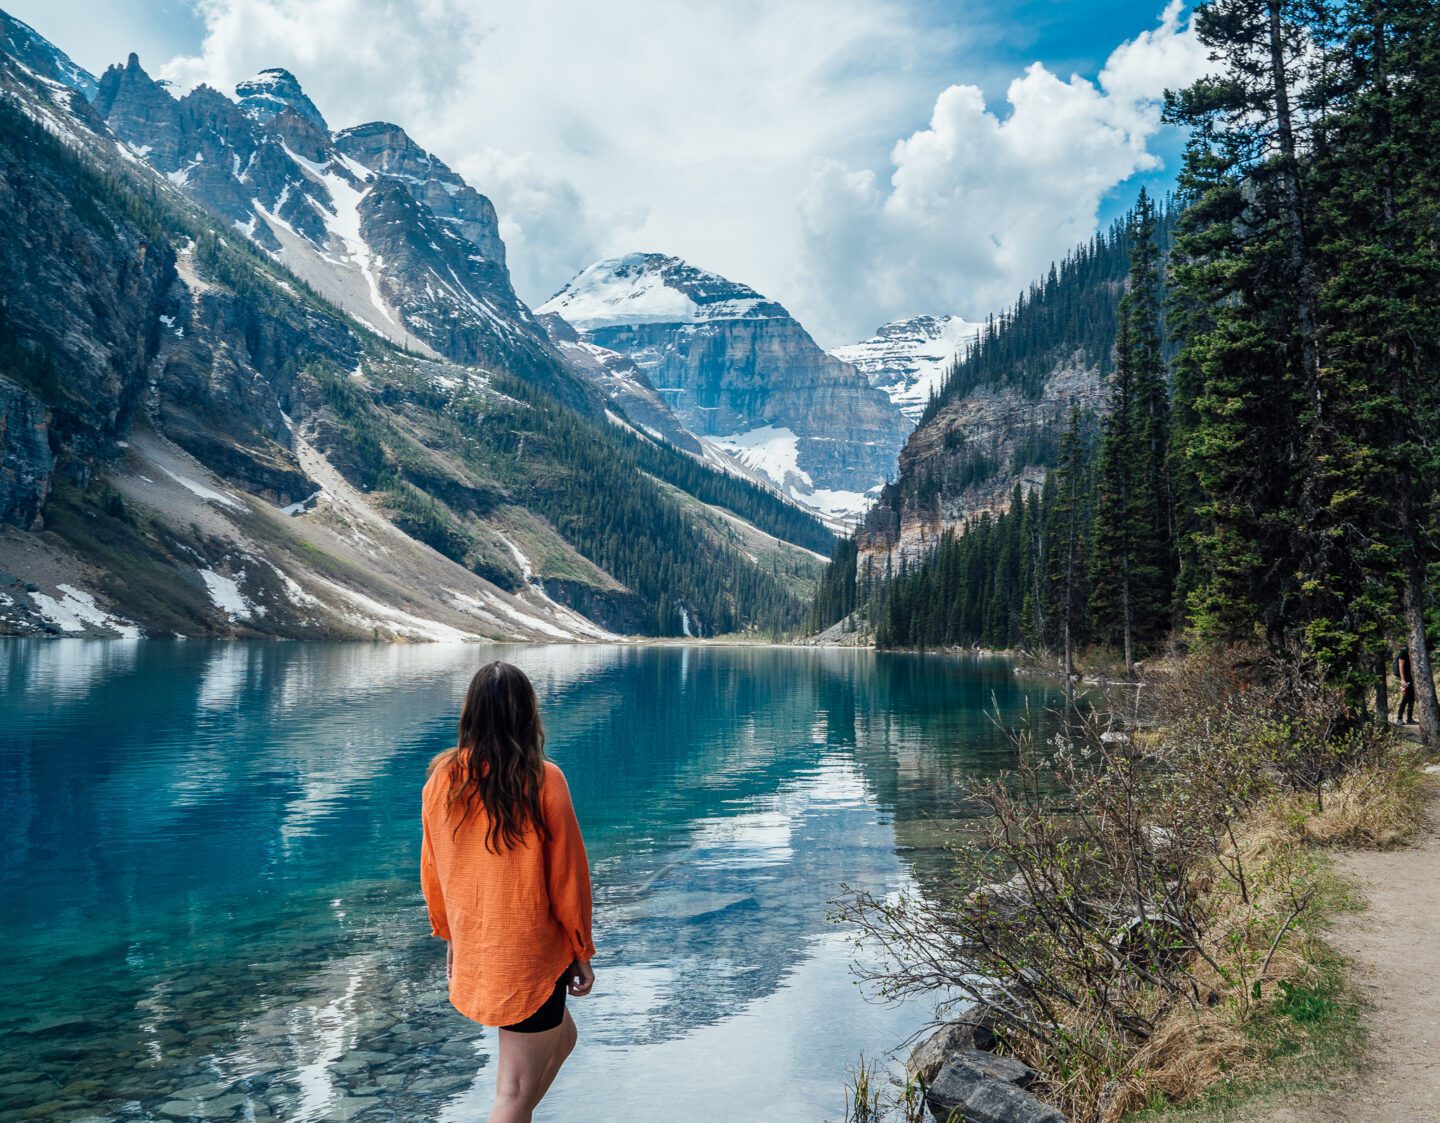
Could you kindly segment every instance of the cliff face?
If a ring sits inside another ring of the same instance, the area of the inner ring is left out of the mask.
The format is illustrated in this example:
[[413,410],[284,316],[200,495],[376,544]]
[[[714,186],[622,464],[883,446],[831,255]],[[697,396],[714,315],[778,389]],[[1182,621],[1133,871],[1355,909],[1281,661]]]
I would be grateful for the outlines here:
[[[160,339],[159,321],[176,275],[174,255],[162,232],[103,202],[77,208],[76,199],[93,200],[93,178],[75,165],[36,159],[35,143],[44,136],[20,119],[0,134],[0,213],[5,214],[4,237],[0,239],[0,353],[3,357],[5,415],[4,520],[33,526],[39,518],[51,470],[80,485],[89,481],[97,460],[129,422],[139,404]],[[35,116],[85,110],[77,95],[39,80],[8,55],[0,54],[0,90],[18,86],[32,93]]]
[[870,493],[893,472],[896,455],[909,425],[886,396],[872,387],[853,366],[825,353],[781,305],[744,286],[662,254],[637,254],[589,266],[539,310],[565,318],[589,343],[628,355],[647,376],[674,413],[693,432],[746,465],[763,473],[794,498],[833,513],[857,514]]
[[986,512],[998,513],[1008,509],[1017,483],[1025,494],[1042,487],[1072,409],[1100,412],[1107,406],[1106,377],[1099,365],[1079,351],[1053,365],[1038,397],[1033,398],[1014,386],[983,386],[947,400],[926,423],[918,427],[900,454],[897,481],[885,489],[863,524],[860,543],[861,569],[868,560],[878,574],[923,557],[944,535]]
[[[959,529],[983,512],[1006,510],[1018,483],[1023,493],[1041,487],[1058,454],[1060,440],[1072,411],[1104,412],[1117,312],[1128,269],[1129,238],[1122,222],[1071,253],[1010,312],[983,327],[952,370],[936,400],[922,411],[919,423],[899,457],[899,474],[864,520],[859,543],[860,568],[880,573],[927,554],[945,531]],[[1163,248],[1171,221],[1163,217],[1159,231]],[[871,341],[856,347],[877,350]]]
[[584,340],[564,319],[552,313],[542,313],[539,317],[551,340],[572,368],[583,373],[610,401],[620,406],[626,417],[648,435],[663,440],[692,455],[703,457],[705,451],[699,440],[682,425],[640,368],[629,356]]
[[177,99],[146,73],[133,53],[124,66],[111,67],[100,79],[94,105],[115,135],[205,210],[254,241],[321,294],[385,338],[431,357],[514,370],[576,408],[599,412],[599,398],[565,364],[511,286],[494,206],[436,157],[420,148],[398,125],[376,121],[332,135],[322,114],[287,70],[267,70],[237,85],[234,100],[204,85]]
[[0,523],[10,523],[26,529],[39,529],[43,507],[50,491],[54,464],[49,438],[50,413],[39,399],[20,385],[6,378],[0,378]]
[[436,157],[422,149],[399,127],[388,123],[374,122],[342,131],[334,136],[335,148],[375,174],[396,179],[440,221],[452,224],[479,252],[482,257],[501,266],[505,266],[505,247],[500,237],[498,220],[493,204]]

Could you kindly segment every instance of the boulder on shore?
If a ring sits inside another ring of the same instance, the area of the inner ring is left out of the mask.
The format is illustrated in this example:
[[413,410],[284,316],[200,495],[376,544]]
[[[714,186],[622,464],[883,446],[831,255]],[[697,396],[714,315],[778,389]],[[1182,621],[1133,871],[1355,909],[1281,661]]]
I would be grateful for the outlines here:
[[926,1103],[936,1123],[944,1123],[953,1118],[962,1118],[968,1123],[1066,1123],[1063,1114],[1023,1089],[1035,1079],[1035,1072],[1018,1060],[997,1054],[971,1050],[958,1052],[949,1057],[926,1091]]
[[987,1013],[973,1013],[956,1022],[944,1024],[912,1050],[906,1064],[907,1076],[927,1086],[931,1084],[948,1059],[954,1054],[969,1051],[989,1052],[995,1047],[994,1019]]

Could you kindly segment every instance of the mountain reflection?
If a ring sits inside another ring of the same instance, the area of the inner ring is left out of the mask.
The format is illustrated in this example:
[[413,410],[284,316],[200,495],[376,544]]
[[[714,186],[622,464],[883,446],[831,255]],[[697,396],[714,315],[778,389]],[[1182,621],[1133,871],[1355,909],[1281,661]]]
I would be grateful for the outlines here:
[[[1004,662],[767,648],[379,646],[304,644],[15,641],[0,643],[0,819],[4,848],[1,968],[10,982],[0,1013],[0,1113],[53,1100],[53,1117],[321,1119],[361,1116],[430,1120],[483,1107],[491,1035],[448,1010],[437,943],[428,937],[416,883],[418,793],[430,755],[449,746],[463,685],[481,662],[502,656],[527,670],[542,695],[553,755],[566,771],[595,864],[600,989],[576,1009],[587,1043],[555,1091],[555,1110],[579,1118],[670,1119],[686,1089],[653,1106],[594,1101],[596,1082],[665,1080],[658,1067],[732,1037],[742,1023],[754,1061],[788,1041],[801,999],[825,1015],[804,1058],[828,1103],[857,1052],[887,1049],[925,1016],[868,1006],[840,966],[847,953],[825,913],[841,882],[886,891],[925,877],[966,776],[1003,767],[1011,753],[1001,728],[1045,700],[1026,694]],[[717,1082],[697,1109],[705,1116],[747,1111],[742,1091]]]

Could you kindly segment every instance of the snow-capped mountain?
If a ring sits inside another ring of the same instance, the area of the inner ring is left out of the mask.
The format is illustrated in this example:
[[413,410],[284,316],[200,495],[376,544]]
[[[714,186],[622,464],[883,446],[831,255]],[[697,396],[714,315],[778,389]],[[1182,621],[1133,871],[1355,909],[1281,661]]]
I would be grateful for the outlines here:
[[639,253],[591,264],[537,311],[561,316],[586,342],[630,356],[683,424],[734,464],[761,474],[797,500],[834,516],[854,517],[891,472],[909,425],[883,393],[874,389],[854,366],[823,351],[783,306],[750,288],[666,254]]
[[938,395],[946,373],[959,355],[982,328],[984,324],[967,321],[960,317],[923,315],[882,325],[870,339],[831,350],[831,354],[857,367],[877,389],[883,390],[912,422],[918,421],[932,395]]
[[180,96],[148,75],[133,53],[124,66],[111,66],[98,81],[93,104],[115,135],[205,209],[265,249],[319,293],[383,337],[429,357],[489,367],[503,365],[530,378],[571,405],[585,408],[583,381],[573,376],[511,284],[494,206],[437,157],[418,146],[399,125],[376,121],[335,133],[291,72],[270,68],[238,84],[233,99],[203,85]]
[[695,463],[706,451],[688,437],[634,363],[555,324],[555,340],[512,292],[492,206],[396,126],[376,123],[336,134],[287,71],[263,71],[229,98],[203,86],[182,95],[147,77],[135,56],[97,82],[31,29],[0,12],[0,475],[0,634],[274,636],[324,638],[595,640],[626,633],[711,634],[803,620],[803,584],[834,544],[826,528],[770,491],[724,478]]
[[0,10],[0,49],[14,57],[38,74],[55,79],[76,90],[92,101],[97,90],[96,80],[90,73],[75,63],[62,51],[21,21],[15,19],[5,12]]

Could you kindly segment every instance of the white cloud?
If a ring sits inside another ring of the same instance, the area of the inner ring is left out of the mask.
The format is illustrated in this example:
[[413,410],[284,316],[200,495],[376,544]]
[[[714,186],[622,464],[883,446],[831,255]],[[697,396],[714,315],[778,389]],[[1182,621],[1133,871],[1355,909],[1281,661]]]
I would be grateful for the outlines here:
[[852,334],[856,320],[882,321],[923,311],[960,313],[972,319],[1005,306],[1056,257],[1095,232],[1104,194],[1133,175],[1159,166],[1148,146],[1161,126],[1159,102],[1165,88],[1184,85],[1207,70],[1205,52],[1182,17],[1182,4],[1173,0],[1157,27],[1120,46],[1110,55],[1096,83],[1075,75],[1064,82],[1037,62],[1011,83],[1006,96],[1011,112],[1003,119],[990,111],[978,87],[953,84],[937,97],[928,127],[896,143],[890,155],[894,171],[885,187],[871,170],[854,170],[831,160],[820,164],[799,203],[804,242],[796,277],[806,306],[816,309],[813,328],[822,334]]
[[493,148],[462,159],[456,168],[471,184],[479,184],[495,204],[512,280],[518,292],[529,295],[532,303],[540,302],[536,294],[547,295],[577,271],[577,261],[582,266],[601,258],[606,235],[613,237],[623,231],[633,232],[643,221],[643,215],[614,215],[596,218],[572,183],[548,170],[534,154],[509,155]]
[[[675,253],[746,283],[785,303],[828,345],[864,337],[882,320],[924,312],[957,312],[973,319],[1003,306],[1053,258],[1093,232],[1104,193],[1156,163],[1149,146],[1160,126],[1156,99],[1164,87],[1185,84],[1205,63],[1175,0],[1157,27],[1115,49],[1095,83],[1075,76],[1064,82],[1037,63],[1009,84],[1007,116],[992,112],[975,86],[945,86],[959,52],[968,3],[949,7],[916,0],[745,0],[708,4],[653,0],[244,0],[193,0],[205,31],[199,52],[150,67],[170,78],[227,88],[265,66],[289,67],[336,129],[376,118],[395,121],[496,201],[519,294],[537,304],[595,258],[644,249]],[[915,130],[925,106],[934,104],[928,126]]]

